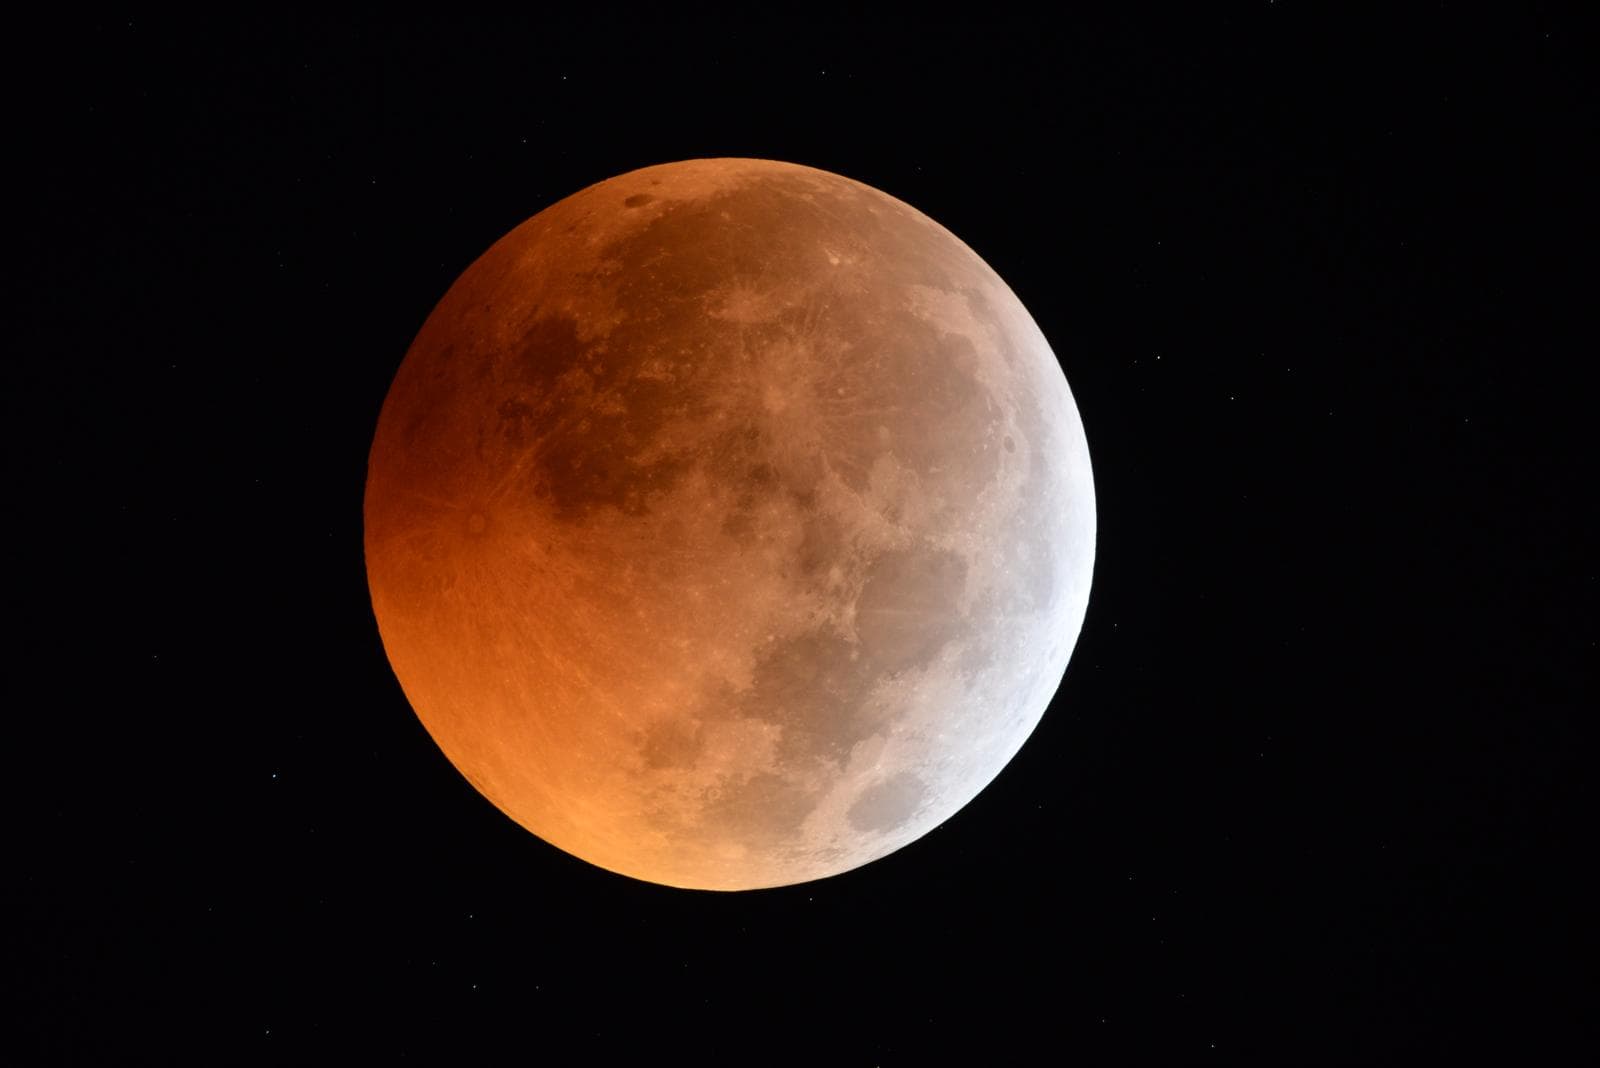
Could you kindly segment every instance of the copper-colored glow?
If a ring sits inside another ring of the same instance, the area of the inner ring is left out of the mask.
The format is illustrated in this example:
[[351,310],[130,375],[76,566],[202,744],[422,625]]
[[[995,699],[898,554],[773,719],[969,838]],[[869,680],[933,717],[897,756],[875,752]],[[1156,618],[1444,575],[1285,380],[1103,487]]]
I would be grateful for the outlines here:
[[1060,680],[1086,608],[1094,546],[1094,498],[1085,436],[1065,380],[1045,340],[1011,291],[971,250],[923,214],[868,186],[814,169],[767,161],[720,159],[651,167],[598,184],[549,207],[498,242],[457,280],[422,328],[388,392],[372,447],[365,501],[366,559],[374,610],[391,663],[413,707],[449,759],[499,808],[541,838],[590,862],[637,878],[685,887],[736,889],[797,883],[854,868],[909,843],[955,813],[998,773],[1032,731]]

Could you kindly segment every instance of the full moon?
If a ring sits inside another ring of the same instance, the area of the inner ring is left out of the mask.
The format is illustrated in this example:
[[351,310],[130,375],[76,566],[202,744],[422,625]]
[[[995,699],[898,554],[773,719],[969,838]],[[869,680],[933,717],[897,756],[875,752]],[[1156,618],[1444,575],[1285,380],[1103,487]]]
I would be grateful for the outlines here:
[[390,386],[371,447],[364,502],[366,568],[376,622],[395,674],[422,723],[449,760],[493,805],[549,844],[612,872],[676,887],[733,890],[797,884],[856,868],[909,844],[951,817],[997,776],[1034,730],[1060,683],[1086,611],[1095,547],[1095,498],[1085,431],[1057,358],[1019,299],[971,248],[915,208],[855,180],[801,166],[765,160],[705,159],[645,168],[593,185],[547,208],[500,239],[458,278],[423,325]]

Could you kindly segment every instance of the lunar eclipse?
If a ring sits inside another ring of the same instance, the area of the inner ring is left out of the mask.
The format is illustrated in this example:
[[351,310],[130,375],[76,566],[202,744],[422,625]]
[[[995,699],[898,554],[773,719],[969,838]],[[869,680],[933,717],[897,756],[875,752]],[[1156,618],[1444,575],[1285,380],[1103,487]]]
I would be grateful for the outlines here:
[[559,849],[624,876],[681,887],[730,890],[794,884],[851,870],[909,844],[953,815],[994,779],[1029,737],[1058,687],[1085,614],[1094,555],[1095,501],[1085,433],[1058,360],[1021,302],[971,248],[914,208],[850,178],[772,160],[712,159],[653,166],[596,184],[547,208],[498,241],[457,280],[423,325],[389,389],[372,443],[364,501],[366,565],[374,614],[392,667],[417,715],[453,765],[510,818]]

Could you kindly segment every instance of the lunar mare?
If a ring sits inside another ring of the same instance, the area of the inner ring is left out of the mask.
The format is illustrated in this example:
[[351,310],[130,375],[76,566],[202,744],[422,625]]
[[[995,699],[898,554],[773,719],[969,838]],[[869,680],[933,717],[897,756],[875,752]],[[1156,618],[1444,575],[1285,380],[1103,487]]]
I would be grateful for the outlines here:
[[422,723],[455,767],[511,819],[561,849],[619,874],[680,887],[742,889],[799,883],[853,869],[910,843],[953,815],[996,776],[1031,734],[1060,682],[1086,610],[1095,540],[1094,492],[1083,426],[1057,359],[1020,301],[977,255],[931,219],[886,194],[841,176],[776,161],[715,159],[654,166],[599,183],[550,206],[496,243],[458,279],[421,328],[385,399],[371,450],[364,506],[366,563],[374,612],[394,671]]

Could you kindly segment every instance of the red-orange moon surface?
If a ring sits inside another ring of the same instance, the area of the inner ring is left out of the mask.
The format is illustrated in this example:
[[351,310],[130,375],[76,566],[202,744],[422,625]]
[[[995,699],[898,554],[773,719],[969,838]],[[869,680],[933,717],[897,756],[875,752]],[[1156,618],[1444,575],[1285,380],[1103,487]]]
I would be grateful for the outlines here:
[[1095,540],[1095,500],[1084,428],[1057,359],[1020,300],[972,250],[930,218],[876,189],[824,171],[773,161],[711,158],[651,167],[598,183],[547,208],[498,241],[455,282],[422,327],[387,393],[371,450],[364,506],[367,577],[382,641],[407,699],[448,759],[495,805],[540,839],[625,876],[687,888],[744,889],[799,883],[852,869],[907,845],[953,815],[997,775],[1031,734],[1059,685],[1087,607]]

